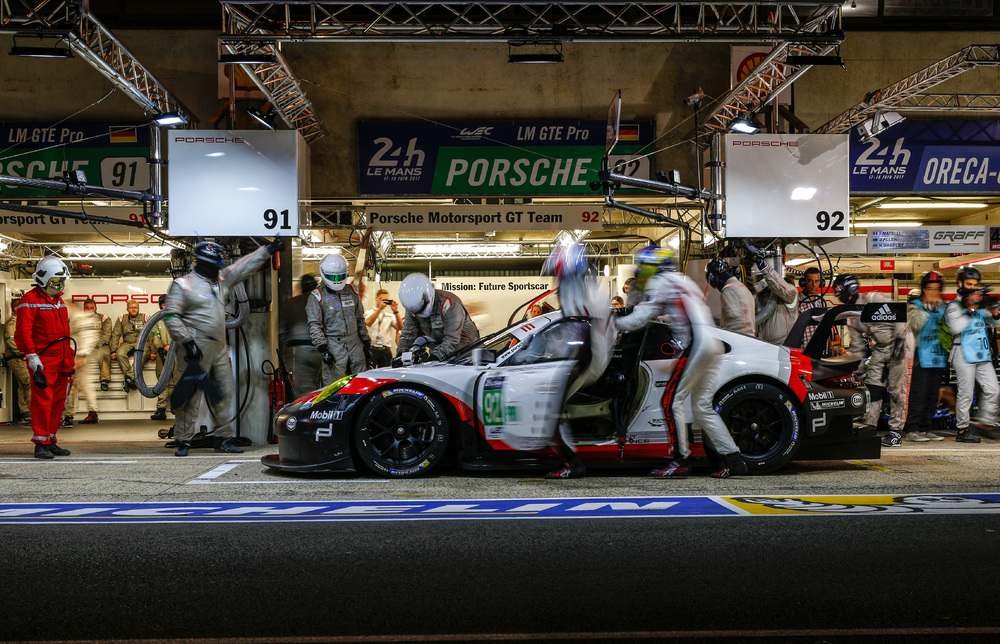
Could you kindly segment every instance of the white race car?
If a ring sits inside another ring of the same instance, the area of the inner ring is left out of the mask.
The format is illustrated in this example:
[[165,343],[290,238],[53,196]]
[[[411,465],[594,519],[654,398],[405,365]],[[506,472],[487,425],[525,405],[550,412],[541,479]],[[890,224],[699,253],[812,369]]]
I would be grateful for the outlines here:
[[[274,421],[280,453],[263,457],[265,466],[289,472],[352,472],[363,468],[387,477],[411,477],[427,474],[449,459],[465,470],[551,468],[558,464],[557,453],[547,444],[560,421],[588,468],[658,465],[674,455],[678,431],[689,432],[693,456],[711,458],[697,427],[671,428],[664,418],[664,397],[669,399],[684,367],[685,357],[672,341],[669,325],[658,323],[620,338],[608,368],[597,382],[574,393],[562,410],[562,399],[579,366],[589,360],[590,321],[582,318],[565,318],[557,311],[517,323],[458,352],[445,361],[369,371],[343,379],[281,408]],[[854,418],[863,414],[868,398],[863,385],[842,369],[817,365],[825,380],[813,381],[813,362],[799,350],[773,345],[740,334],[713,329],[725,348],[716,388],[715,404],[754,473],[772,472],[794,459],[879,458],[879,438],[851,427]]]

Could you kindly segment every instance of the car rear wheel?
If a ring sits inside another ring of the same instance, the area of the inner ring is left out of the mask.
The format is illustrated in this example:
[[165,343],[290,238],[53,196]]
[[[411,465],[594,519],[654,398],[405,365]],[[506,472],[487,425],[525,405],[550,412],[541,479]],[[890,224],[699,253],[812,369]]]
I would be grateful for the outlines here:
[[392,478],[411,478],[430,473],[445,456],[449,437],[449,428],[444,409],[439,402],[422,391],[400,386],[394,386],[375,393],[360,412],[354,433],[355,445],[360,459],[376,474]]
[[793,458],[800,444],[801,436],[797,404],[787,391],[775,385],[762,382],[742,382],[727,387],[717,396],[717,409],[752,473],[766,473],[778,470]]

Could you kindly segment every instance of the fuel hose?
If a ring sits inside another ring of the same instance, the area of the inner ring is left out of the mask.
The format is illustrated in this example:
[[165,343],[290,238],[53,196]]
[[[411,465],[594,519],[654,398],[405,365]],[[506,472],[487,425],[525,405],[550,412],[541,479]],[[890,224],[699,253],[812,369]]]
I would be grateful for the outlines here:
[[163,366],[160,375],[155,384],[151,388],[144,379],[144,358],[147,339],[158,322],[162,320],[169,311],[159,310],[149,317],[139,336],[135,347],[133,373],[134,380],[138,389],[143,396],[149,398],[156,398],[165,390],[172,376],[176,357],[176,346],[172,342],[169,350],[164,358]]
[[[156,398],[165,390],[171,378],[176,360],[176,346],[172,341],[170,349],[164,358],[164,362],[160,376],[152,387],[145,382],[143,370],[147,339],[158,322],[164,319],[167,311],[161,309],[149,317],[139,336],[135,349],[135,353],[133,377],[138,389],[143,396],[149,398]],[[234,294],[237,305],[237,315],[226,320],[226,329],[240,328],[249,313],[249,302],[244,285],[241,281],[234,288]]]

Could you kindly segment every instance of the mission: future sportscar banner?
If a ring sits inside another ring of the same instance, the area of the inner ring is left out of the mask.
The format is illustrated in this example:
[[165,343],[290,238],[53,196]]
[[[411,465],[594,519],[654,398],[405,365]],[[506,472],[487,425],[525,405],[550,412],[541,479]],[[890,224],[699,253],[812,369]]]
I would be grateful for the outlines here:
[[852,132],[850,145],[851,171],[850,185],[852,194],[994,194],[1000,191],[1000,120],[926,119],[909,119],[864,142],[855,128]]
[[[514,196],[595,195],[589,184],[596,180],[604,149],[606,123],[602,120],[445,121],[359,121],[358,128],[359,172],[359,190],[362,195]],[[648,158],[633,160],[629,157],[653,141],[655,125],[651,119],[621,123],[621,142],[610,160],[624,173],[644,178],[650,178],[651,168]]]

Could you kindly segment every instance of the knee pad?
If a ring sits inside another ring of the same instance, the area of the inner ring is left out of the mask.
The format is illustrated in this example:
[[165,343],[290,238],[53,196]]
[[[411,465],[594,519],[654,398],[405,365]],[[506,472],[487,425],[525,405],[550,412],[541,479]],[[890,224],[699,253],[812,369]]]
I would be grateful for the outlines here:
[[882,400],[885,396],[885,387],[878,385],[867,385],[871,402],[876,402]]

